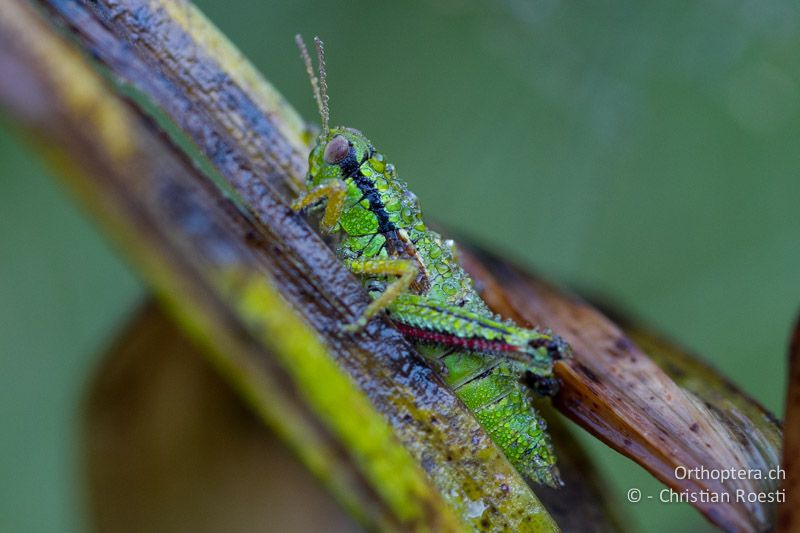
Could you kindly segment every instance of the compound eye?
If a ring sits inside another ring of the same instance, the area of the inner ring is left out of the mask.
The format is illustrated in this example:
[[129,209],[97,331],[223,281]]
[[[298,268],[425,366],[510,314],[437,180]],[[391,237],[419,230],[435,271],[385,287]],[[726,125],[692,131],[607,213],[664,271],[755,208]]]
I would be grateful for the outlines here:
[[350,145],[346,138],[338,135],[329,141],[325,148],[323,158],[326,163],[332,165],[337,164],[348,156],[350,149]]

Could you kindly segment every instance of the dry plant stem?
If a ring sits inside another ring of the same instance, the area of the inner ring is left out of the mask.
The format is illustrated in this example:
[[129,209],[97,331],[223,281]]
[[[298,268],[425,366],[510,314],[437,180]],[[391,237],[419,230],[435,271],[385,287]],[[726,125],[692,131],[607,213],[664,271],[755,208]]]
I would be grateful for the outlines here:
[[799,314],[790,342],[788,387],[785,410],[785,435],[783,461],[783,467],[786,472],[786,478],[782,487],[786,492],[786,501],[778,508],[777,531],[781,533],[787,533],[800,530],[800,466],[800,316]]
[[[574,359],[556,364],[556,373],[564,383],[561,392],[554,400],[557,408],[608,444],[636,461],[675,491],[727,493],[731,498],[729,503],[696,502],[696,506],[711,521],[727,530],[760,531],[771,527],[775,505],[738,502],[734,494],[737,489],[750,493],[776,489],[776,481],[752,480],[677,479],[675,467],[717,469],[761,469],[766,476],[766,469],[777,467],[779,431],[775,420],[755,408],[747,412],[732,407],[726,415],[708,400],[680,387],[614,324],[579,298],[561,293],[551,285],[477,249],[463,251],[462,258],[470,272],[484,288],[483,294],[494,308],[523,322],[544,324],[561,333],[574,349]],[[740,438],[740,432],[758,427],[761,437],[750,440]]]
[[[343,337],[339,326],[354,318],[367,300],[360,287],[301,217],[294,215],[274,188],[263,180],[256,163],[237,141],[244,140],[220,122],[221,115],[230,118],[230,101],[242,93],[230,76],[211,77],[220,84],[210,88],[202,76],[184,87],[173,83],[153,64],[145,65],[128,42],[116,40],[99,20],[77,3],[56,3],[76,27],[109,40],[93,52],[112,54],[144,80],[167,91],[152,96],[163,108],[182,124],[244,199],[250,211],[242,212],[179,154],[167,138],[138,114],[138,109],[118,100],[67,41],[56,36],[49,24],[23,2],[8,1],[0,14],[0,63],[8,75],[0,79],[0,101],[33,134],[82,201],[117,239],[181,324],[204,349],[242,397],[287,440],[311,470],[321,477],[356,517],[372,527],[453,530],[468,524],[481,529],[553,530],[555,526],[539,502],[473,418],[392,328],[376,320],[364,334]],[[289,183],[284,165],[291,142],[278,142],[293,129],[271,115],[260,114],[261,134],[274,137],[259,164],[271,166],[271,178]],[[167,19],[166,3],[160,7],[135,3],[137,22],[148,21],[172,39],[184,33]],[[157,46],[139,33],[141,50],[169,55],[176,50],[169,39]],[[196,74],[217,64],[196,54],[187,67]],[[199,104],[191,98],[201,93],[206,99]],[[218,35],[208,38],[219,46]]]

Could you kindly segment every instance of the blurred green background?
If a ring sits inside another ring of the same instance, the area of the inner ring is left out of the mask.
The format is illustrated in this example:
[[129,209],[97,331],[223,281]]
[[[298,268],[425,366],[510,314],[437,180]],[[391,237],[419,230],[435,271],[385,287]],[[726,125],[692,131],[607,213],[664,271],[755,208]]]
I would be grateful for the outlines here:
[[[797,4],[789,1],[597,2],[447,0],[442,2],[212,2],[198,4],[310,121],[316,110],[293,40],[295,32],[326,39],[333,122],[360,128],[397,166],[431,217],[560,281],[599,292],[699,352],[772,411],[782,414],[787,336],[800,302],[800,209],[798,90],[800,82],[800,17]],[[86,528],[81,487],[78,424],[82,394],[100,352],[145,289],[59,187],[6,121],[0,131],[0,425],[0,531],[79,531]],[[623,511],[636,525],[649,531],[700,530],[710,527],[688,506],[625,502],[625,491],[633,486],[655,495],[661,486],[639,468],[586,437]]]

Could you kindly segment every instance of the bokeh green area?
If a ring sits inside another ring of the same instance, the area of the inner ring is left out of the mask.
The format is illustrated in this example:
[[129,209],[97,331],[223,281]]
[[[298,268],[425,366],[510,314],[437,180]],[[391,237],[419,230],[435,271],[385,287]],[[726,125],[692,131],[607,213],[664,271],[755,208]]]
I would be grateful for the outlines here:
[[[333,122],[360,128],[392,162],[418,195],[428,216],[560,281],[606,295],[632,313],[697,350],[755,398],[780,415],[784,390],[786,340],[800,303],[799,180],[800,8],[788,0],[575,3],[544,0],[409,2],[205,1],[200,6],[309,120],[316,112],[292,36],[297,32],[326,39]],[[75,206],[5,120],[0,135],[0,530],[6,531],[85,530],[78,434],[81,396],[99,354],[144,288]],[[661,486],[633,464],[584,436],[610,484],[619,509],[639,528],[656,531],[707,529],[699,515],[685,505],[625,502],[625,490],[635,487],[655,496]]]

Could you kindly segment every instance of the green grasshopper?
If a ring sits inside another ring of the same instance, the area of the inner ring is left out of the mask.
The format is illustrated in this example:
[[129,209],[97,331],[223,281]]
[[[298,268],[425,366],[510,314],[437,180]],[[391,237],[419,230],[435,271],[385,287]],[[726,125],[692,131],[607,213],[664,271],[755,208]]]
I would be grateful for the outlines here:
[[[552,446],[543,421],[531,403],[531,394],[554,395],[556,382],[552,374],[553,360],[568,356],[569,348],[560,338],[547,331],[522,328],[493,314],[475,290],[473,281],[457,261],[455,245],[425,226],[417,198],[399,178],[395,169],[360,131],[345,127],[329,127],[329,111],[323,43],[315,37],[319,75],[315,74],[306,45],[298,34],[296,39],[309,76],[321,119],[322,130],[309,156],[307,191],[292,203],[292,210],[325,206],[320,225],[323,232],[339,235],[337,254],[350,271],[360,277],[373,299],[356,321],[344,328],[351,332],[362,329],[374,315],[385,310],[395,326],[433,362],[445,381],[473,413],[516,468],[530,480],[555,487],[560,485]],[[523,378],[534,385],[529,389],[522,384]]]

